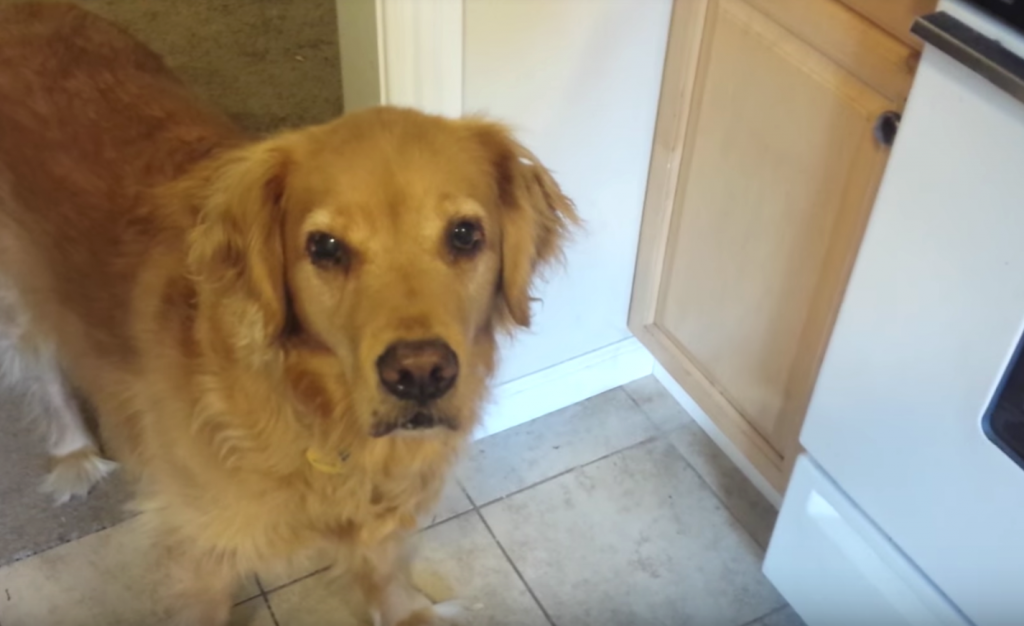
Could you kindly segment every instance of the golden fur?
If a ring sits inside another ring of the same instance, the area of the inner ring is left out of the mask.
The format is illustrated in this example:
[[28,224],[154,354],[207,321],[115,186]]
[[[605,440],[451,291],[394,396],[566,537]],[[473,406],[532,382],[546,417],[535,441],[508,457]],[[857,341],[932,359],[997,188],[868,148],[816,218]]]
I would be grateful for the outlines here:
[[[104,447],[137,480],[137,504],[158,542],[165,568],[178,580],[176,617],[181,624],[223,624],[237,577],[316,551],[336,553],[352,566],[379,619],[386,624],[434,623],[440,619],[406,583],[400,545],[418,517],[433,505],[457,453],[476,423],[495,362],[496,332],[530,324],[530,285],[538,268],[558,255],[564,231],[577,220],[571,204],[542,165],[499,125],[475,119],[455,121],[387,107],[355,113],[326,124],[256,140],[244,136],[224,117],[199,105],[156,55],[116,26],[71,5],[29,4],[0,8],[0,270],[8,297],[25,313],[13,335],[20,358],[52,361],[95,408]],[[409,408],[379,384],[376,360],[393,341],[440,338],[449,344],[461,363],[457,384],[431,407],[449,426],[372,436],[376,430],[400,422]],[[306,256],[305,239],[312,230],[329,232],[347,243],[350,258],[345,268],[319,268]],[[453,220],[471,218],[483,226],[484,244],[471,259],[454,255],[444,244]],[[308,452],[342,461],[340,474],[318,471],[305,457]],[[74,463],[96,451],[85,444],[55,463]]]

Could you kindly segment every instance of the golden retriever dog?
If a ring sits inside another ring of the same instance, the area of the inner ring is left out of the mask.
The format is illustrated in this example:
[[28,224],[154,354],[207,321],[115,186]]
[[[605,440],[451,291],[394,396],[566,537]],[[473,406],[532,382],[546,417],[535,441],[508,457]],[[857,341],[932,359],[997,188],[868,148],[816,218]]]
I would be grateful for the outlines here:
[[[547,170],[500,125],[477,119],[454,120],[385,107],[346,115],[332,122],[261,139],[247,138],[226,118],[200,105],[157,55],[119,28],[73,5],[25,4],[0,8],[0,330],[6,379],[31,389],[48,430],[52,469],[44,486],[60,500],[84,493],[114,467],[101,453],[123,465],[136,484],[135,504],[152,535],[160,569],[173,578],[172,623],[191,626],[226,624],[238,578],[315,552],[332,555],[352,573],[380,625],[443,624],[449,618],[411,585],[403,544],[436,500],[457,454],[477,422],[496,360],[496,335],[530,324],[531,284],[539,268],[555,258],[577,215]],[[99,438],[93,438],[73,397],[79,393],[97,413]]]

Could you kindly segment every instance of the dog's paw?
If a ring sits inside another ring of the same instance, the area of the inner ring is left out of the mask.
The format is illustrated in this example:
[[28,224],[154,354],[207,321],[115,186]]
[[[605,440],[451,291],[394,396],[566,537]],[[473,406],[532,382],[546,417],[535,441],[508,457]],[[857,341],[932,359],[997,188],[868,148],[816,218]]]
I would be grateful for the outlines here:
[[435,626],[460,626],[469,624],[468,617],[469,610],[464,603],[457,600],[452,600],[435,604],[432,608],[434,621],[429,623]]
[[417,611],[398,622],[394,626],[471,626],[467,618],[467,611],[464,605],[457,601],[446,601]]
[[74,497],[84,497],[93,486],[118,467],[117,463],[103,458],[92,448],[85,448],[53,459],[51,470],[39,489],[43,492],[51,494],[59,506]]
[[378,613],[373,613],[373,626],[469,626],[473,623],[469,618],[469,609],[460,601],[452,600],[423,607],[396,620],[389,620],[383,617]]

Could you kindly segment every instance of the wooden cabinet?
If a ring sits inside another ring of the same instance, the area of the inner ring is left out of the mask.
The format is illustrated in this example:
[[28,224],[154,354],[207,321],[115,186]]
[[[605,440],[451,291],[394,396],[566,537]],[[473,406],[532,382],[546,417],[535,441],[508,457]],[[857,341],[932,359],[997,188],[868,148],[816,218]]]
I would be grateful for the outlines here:
[[799,448],[798,433],[889,151],[874,136],[873,127],[881,114],[902,109],[917,52],[838,0],[676,0],[630,316],[631,329],[730,441],[776,489],[782,492]]
[[922,45],[920,40],[910,34],[910,28],[916,17],[934,10],[937,0],[842,0],[843,3],[857,11],[888,32],[916,49],[920,49]]

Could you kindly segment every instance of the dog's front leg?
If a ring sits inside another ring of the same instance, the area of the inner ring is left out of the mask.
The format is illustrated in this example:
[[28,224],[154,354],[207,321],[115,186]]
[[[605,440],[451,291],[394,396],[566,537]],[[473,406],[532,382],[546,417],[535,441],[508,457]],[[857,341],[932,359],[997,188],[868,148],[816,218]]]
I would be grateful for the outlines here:
[[414,586],[411,577],[409,557],[404,537],[386,540],[373,546],[360,549],[356,555],[354,571],[361,589],[372,611],[374,626],[440,626],[459,623],[460,608],[454,603],[435,604]]
[[160,563],[171,578],[165,592],[167,622],[169,626],[225,626],[229,623],[234,591],[238,580],[237,571],[229,559],[199,552],[189,547],[164,543]]

